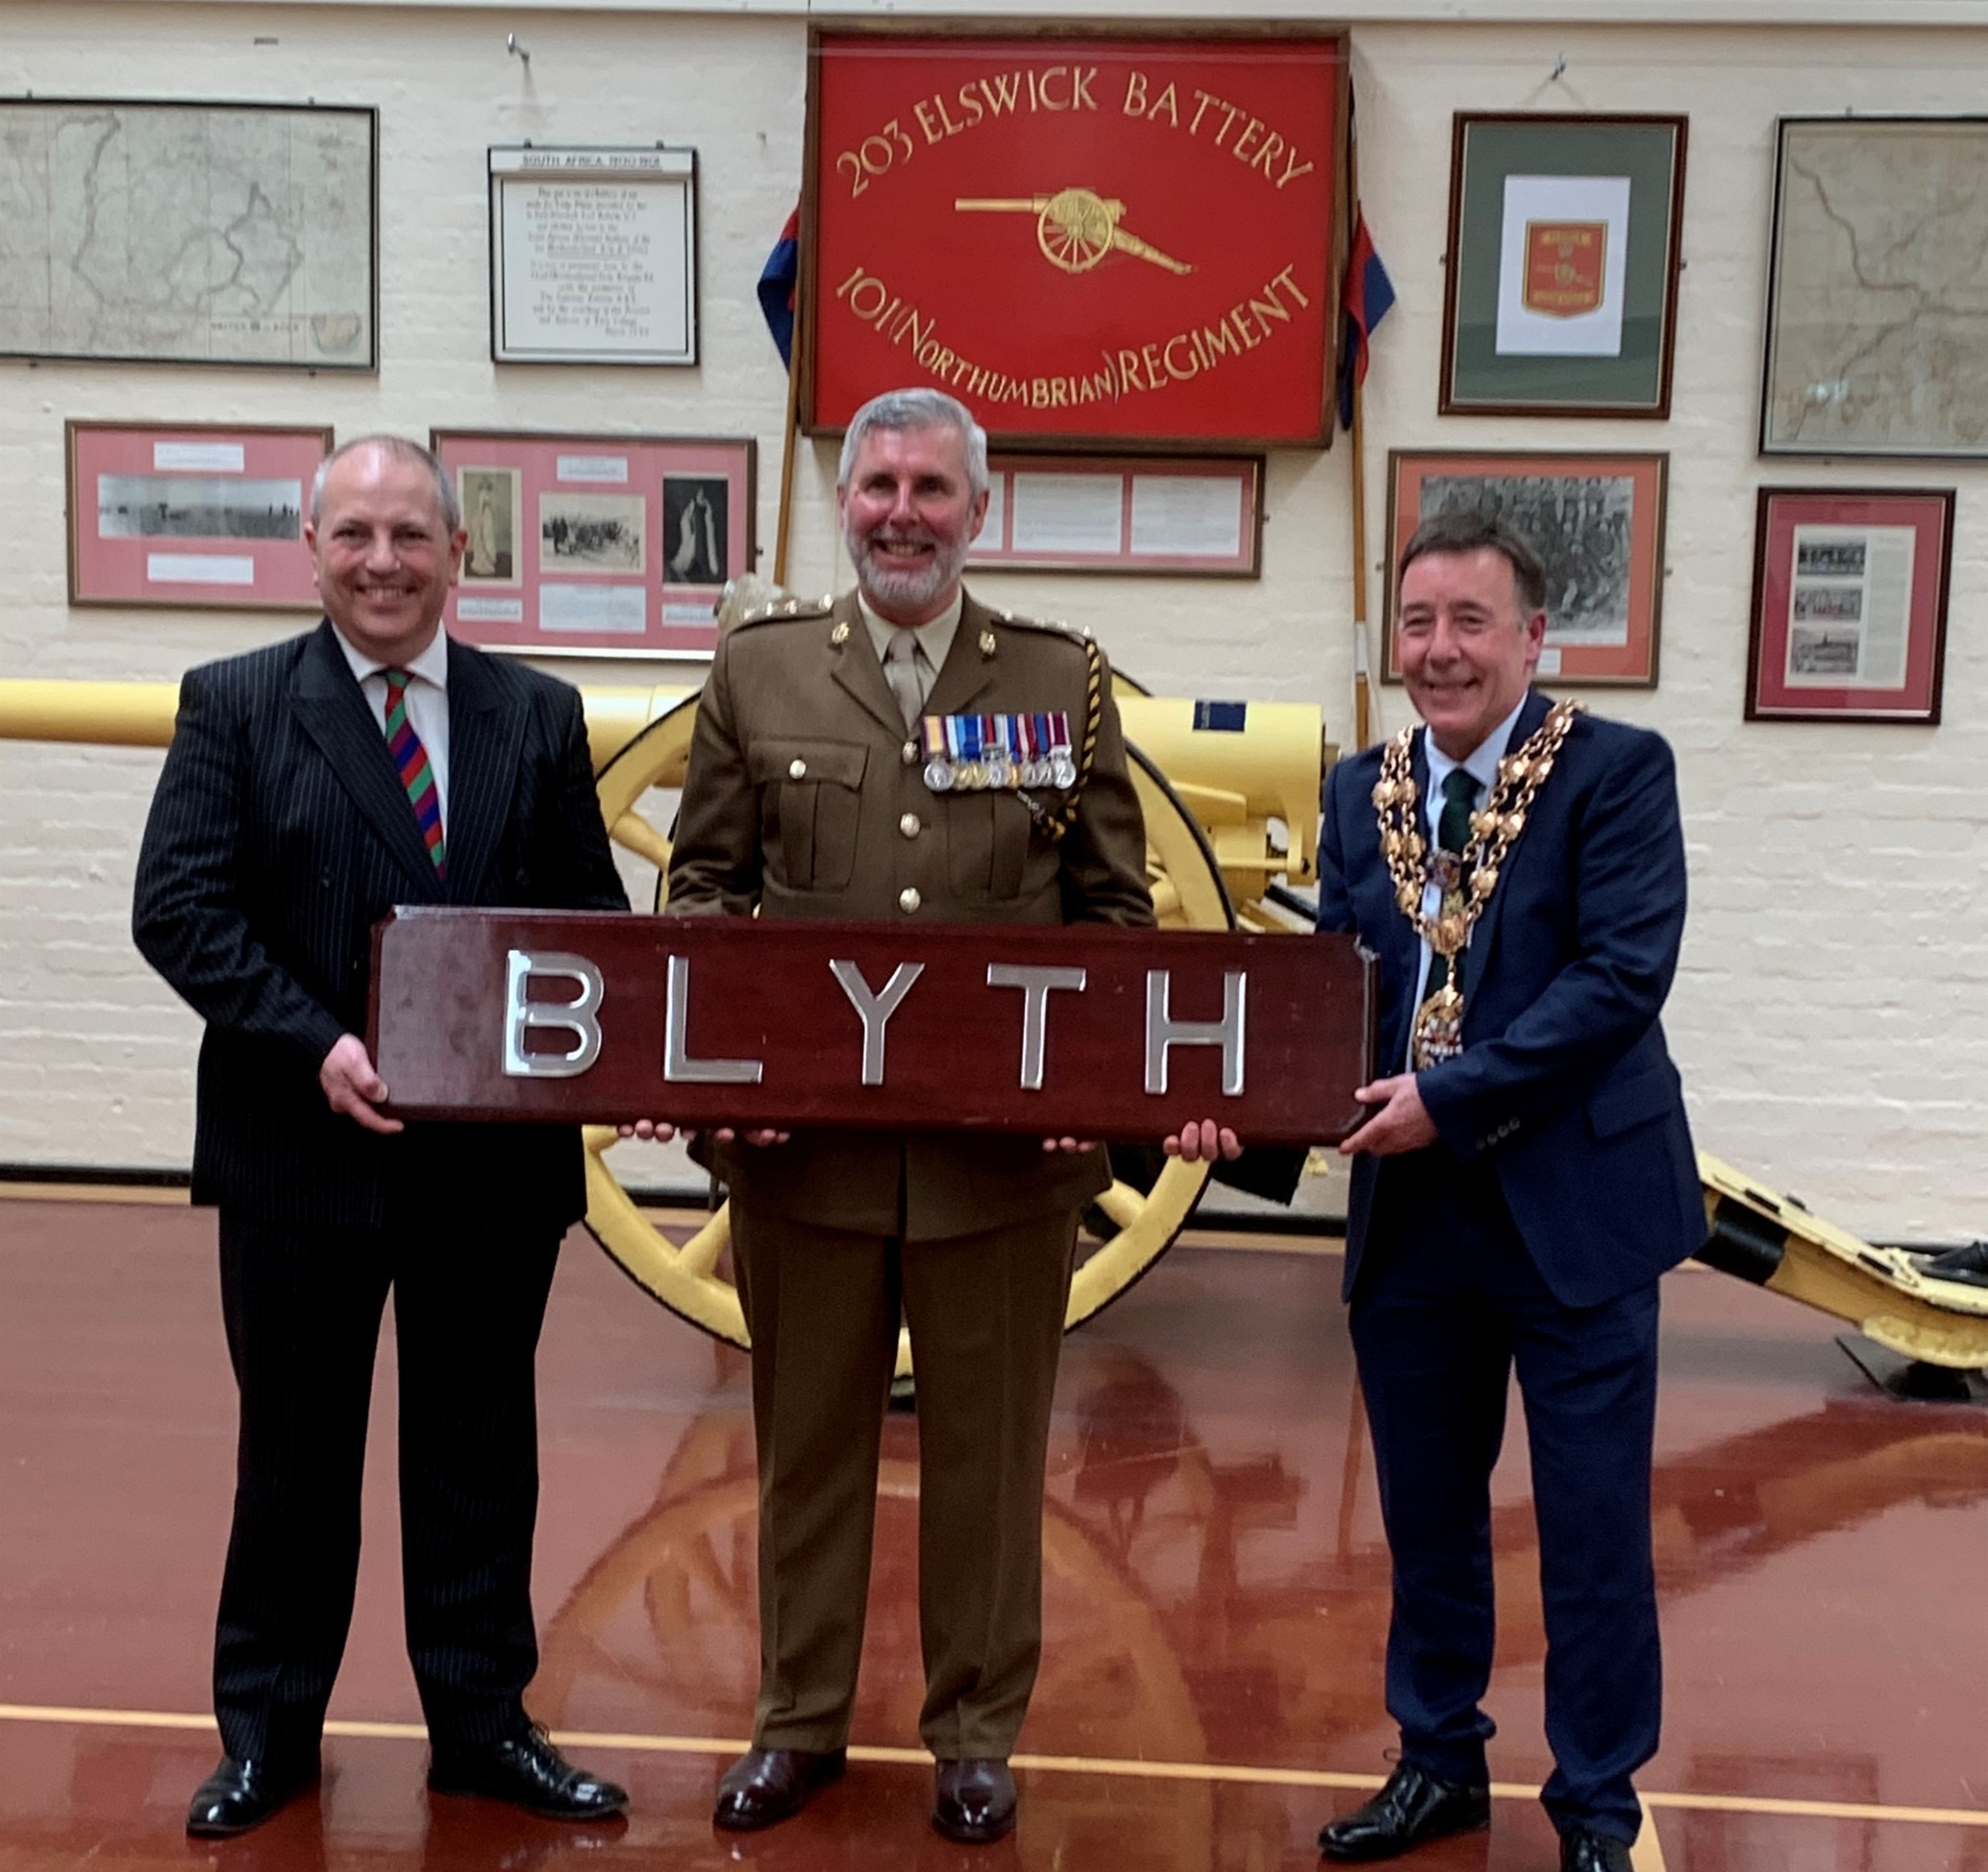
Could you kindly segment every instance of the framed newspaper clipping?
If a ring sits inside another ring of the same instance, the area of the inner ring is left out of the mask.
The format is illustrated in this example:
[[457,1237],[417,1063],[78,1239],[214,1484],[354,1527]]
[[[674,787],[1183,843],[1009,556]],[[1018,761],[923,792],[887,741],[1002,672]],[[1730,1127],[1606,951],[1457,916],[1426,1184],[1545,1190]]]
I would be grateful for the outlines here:
[[1745,717],[1938,723],[1940,711],[1955,494],[1954,489],[1764,487],[1758,493],[1753,597]]

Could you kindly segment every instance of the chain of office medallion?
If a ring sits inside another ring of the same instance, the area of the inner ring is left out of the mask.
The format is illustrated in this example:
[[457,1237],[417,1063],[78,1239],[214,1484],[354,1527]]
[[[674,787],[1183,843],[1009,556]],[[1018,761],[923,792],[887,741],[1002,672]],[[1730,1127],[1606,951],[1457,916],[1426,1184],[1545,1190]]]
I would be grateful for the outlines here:
[[1461,861],[1471,879],[1464,905],[1430,917],[1421,909],[1427,882],[1425,842],[1419,827],[1418,789],[1411,771],[1412,727],[1404,727],[1389,741],[1371,797],[1377,811],[1381,848],[1395,887],[1396,903],[1435,953],[1453,957],[1462,948],[1494,890],[1508,849],[1523,831],[1532,799],[1549,776],[1580,705],[1570,698],[1555,703],[1540,727],[1519,750],[1502,759],[1485,806],[1471,815],[1471,836]]

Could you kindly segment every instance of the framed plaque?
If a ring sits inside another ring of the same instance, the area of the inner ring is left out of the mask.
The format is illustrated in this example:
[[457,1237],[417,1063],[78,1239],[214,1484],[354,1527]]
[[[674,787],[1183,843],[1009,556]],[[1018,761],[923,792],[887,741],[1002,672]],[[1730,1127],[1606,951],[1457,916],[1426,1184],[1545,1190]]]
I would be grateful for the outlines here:
[[12,97],[0,105],[0,356],[370,371],[377,367],[377,112],[340,106]]
[[1665,417],[1669,413],[1681,232],[1687,118],[1682,116],[1458,113],[1454,117],[1440,412]]
[[1262,458],[998,456],[990,457],[990,502],[985,523],[969,555],[974,570],[1015,568],[1230,577],[1257,577],[1260,565]]
[[752,438],[585,436],[437,430],[430,443],[456,482],[468,538],[459,583],[449,595],[444,620],[453,633],[481,647],[539,655],[688,658],[708,657],[718,639],[714,608],[726,583],[755,565],[756,444]]
[[1940,709],[1955,497],[1953,489],[1766,487],[1759,490],[1746,718],[1845,719],[1937,724]]
[[1548,632],[1538,670],[1540,681],[1563,684],[1655,686],[1662,587],[1667,455],[1395,452],[1389,458],[1389,569],[1383,629],[1382,674],[1391,683],[1401,676],[1394,622],[1398,558],[1422,521],[1452,512],[1480,512],[1503,521],[1530,544],[1545,566],[1548,590]]
[[838,432],[869,396],[910,383],[933,384],[961,398],[992,436],[1006,442],[1323,447],[1328,441],[1344,206],[1347,59],[1344,36],[1263,26],[1163,35],[1081,27],[1010,33],[812,30],[802,235],[801,412],[810,432]]
[[65,425],[68,592],[72,606],[316,612],[321,608],[311,559],[303,538],[312,478],[334,440],[331,428],[135,425],[72,420]]
[[673,148],[538,147],[528,145],[488,150],[491,283],[491,356],[498,362],[693,364],[697,362],[696,152]]

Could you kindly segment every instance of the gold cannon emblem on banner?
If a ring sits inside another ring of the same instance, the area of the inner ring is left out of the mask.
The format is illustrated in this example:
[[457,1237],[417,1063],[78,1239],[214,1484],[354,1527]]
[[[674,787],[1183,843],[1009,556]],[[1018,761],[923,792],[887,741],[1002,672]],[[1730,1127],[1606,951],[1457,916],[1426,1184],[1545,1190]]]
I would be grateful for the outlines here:
[[1059,269],[1075,274],[1091,270],[1114,250],[1143,259],[1181,276],[1195,269],[1119,227],[1126,204],[1083,187],[1065,187],[1053,194],[1012,198],[955,198],[956,212],[1018,212],[1037,214],[1037,241],[1045,257]]

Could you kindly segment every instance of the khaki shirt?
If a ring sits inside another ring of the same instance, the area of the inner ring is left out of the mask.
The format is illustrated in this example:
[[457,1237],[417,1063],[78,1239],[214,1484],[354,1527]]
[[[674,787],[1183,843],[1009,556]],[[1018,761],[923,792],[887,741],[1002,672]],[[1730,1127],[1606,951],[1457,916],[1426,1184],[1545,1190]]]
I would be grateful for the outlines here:
[[[907,731],[852,593],[833,604],[751,615],[721,639],[698,711],[669,877],[667,911],[867,920],[1048,924],[1086,921],[1151,926],[1142,815],[1131,786],[1107,668],[1095,761],[1066,836],[1052,840],[1012,792],[934,792],[925,785],[923,747]],[[812,1133],[762,1150],[741,1144],[712,1150],[707,1159],[743,1203],[841,1228],[891,1234],[902,1224],[909,1239],[972,1233],[1086,1201],[1109,1182],[1104,1153],[1050,1156],[1035,1137]],[[1069,633],[995,614],[970,597],[926,705],[932,715],[1063,711],[1080,744],[1086,715],[1086,647]]]

